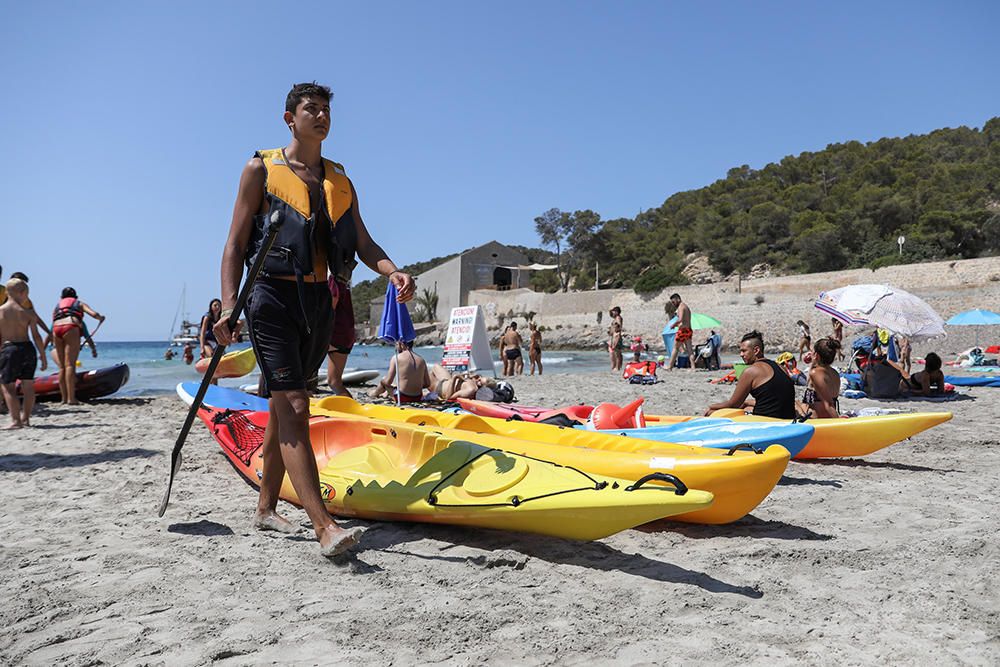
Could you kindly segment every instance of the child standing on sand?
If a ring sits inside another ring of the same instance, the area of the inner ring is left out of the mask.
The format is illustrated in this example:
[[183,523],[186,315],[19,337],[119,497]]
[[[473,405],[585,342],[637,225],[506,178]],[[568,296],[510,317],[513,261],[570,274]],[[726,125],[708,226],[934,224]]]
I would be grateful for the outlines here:
[[[47,368],[42,339],[37,327],[39,320],[33,309],[29,307],[27,283],[19,279],[12,279],[5,284],[8,299],[0,308],[0,384],[12,421],[9,430],[28,426],[35,399],[33,380],[40,352],[42,371]],[[16,394],[15,383],[21,379],[21,387],[24,398],[23,407]],[[29,333],[35,342],[34,347],[29,340]]]

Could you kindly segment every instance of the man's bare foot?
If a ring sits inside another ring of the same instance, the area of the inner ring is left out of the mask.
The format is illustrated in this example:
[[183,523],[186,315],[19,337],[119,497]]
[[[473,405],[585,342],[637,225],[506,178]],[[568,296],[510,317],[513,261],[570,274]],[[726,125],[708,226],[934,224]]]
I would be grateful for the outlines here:
[[326,530],[320,541],[321,551],[321,555],[328,558],[336,556],[345,552],[354,546],[357,545],[363,532],[361,528],[349,529],[343,529],[333,526]]
[[266,513],[256,512],[251,522],[251,528],[261,531],[274,531],[286,534],[294,534],[300,532],[300,528],[275,512],[271,511]]
[[22,428],[23,426],[24,425],[19,422],[15,422],[10,424],[3,428],[3,430],[12,430]]
[[332,393],[337,396],[342,396],[350,398],[354,398],[353,397],[349,390],[342,384],[338,385],[334,384],[329,386]]

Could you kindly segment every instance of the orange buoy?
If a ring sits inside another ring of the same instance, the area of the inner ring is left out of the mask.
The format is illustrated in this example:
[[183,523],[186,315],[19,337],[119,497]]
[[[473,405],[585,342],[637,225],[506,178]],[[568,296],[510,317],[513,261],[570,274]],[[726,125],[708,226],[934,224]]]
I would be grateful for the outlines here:
[[587,422],[587,429],[592,430],[600,430],[644,428],[646,424],[643,412],[641,407],[645,400],[641,397],[623,407],[610,403],[603,403],[596,406]]

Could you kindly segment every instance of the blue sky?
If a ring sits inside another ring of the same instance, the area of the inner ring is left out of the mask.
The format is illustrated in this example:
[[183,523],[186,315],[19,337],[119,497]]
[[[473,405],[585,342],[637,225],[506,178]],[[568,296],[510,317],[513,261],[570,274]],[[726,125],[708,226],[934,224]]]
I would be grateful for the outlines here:
[[568,210],[590,208],[611,219],[659,205],[672,193],[708,184],[739,164],[758,166],[834,142],[921,133],[940,127],[975,126],[1000,113],[998,3],[756,3],[580,2],[268,3],[183,1],[166,3],[4,3],[0,59],[5,94],[0,105],[0,192],[2,196],[0,255],[4,278],[17,269],[30,275],[33,299],[43,313],[52,308],[62,286],[74,285],[83,299],[110,317],[100,335],[107,340],[165,339],[184,282],[191,316],[197,316],[218,291],[219,262],[241,167],[256,148],[283,146],[289,135],[280,117],[289,85],[313,78],[334,88],[333,128],[324,153],[345,165],[358,191],[363,215],[374,236],[400,265],[491,241],[537,245],[532,218],[553,206]]

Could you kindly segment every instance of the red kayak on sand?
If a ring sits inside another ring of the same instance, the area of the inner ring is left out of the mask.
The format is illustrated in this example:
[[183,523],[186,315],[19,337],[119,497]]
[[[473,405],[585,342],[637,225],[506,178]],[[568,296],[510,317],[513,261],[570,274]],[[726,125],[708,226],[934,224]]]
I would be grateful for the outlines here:
[[[79,400],[89,400],[109,395],[114,393],[127,383],[130,373],[128,365],[124,363],[120,363],[113,366],[93,370],[76,372],[76,395]],[[34,379],[34,385],[37,401],[57,401],[61,399],[57,372]],[[20,383],[16,391],[20,395]]]
[[582,405],[572,406],[556,409],[540,407],[524,406],[518,404],[500,403],[467,399],[457,399],[460,406],[467,411],[480,416],[504,419],[519,419],[530,422],[541,422],[561,415],[577,421],[584,422],[589,418],[595,406]]

